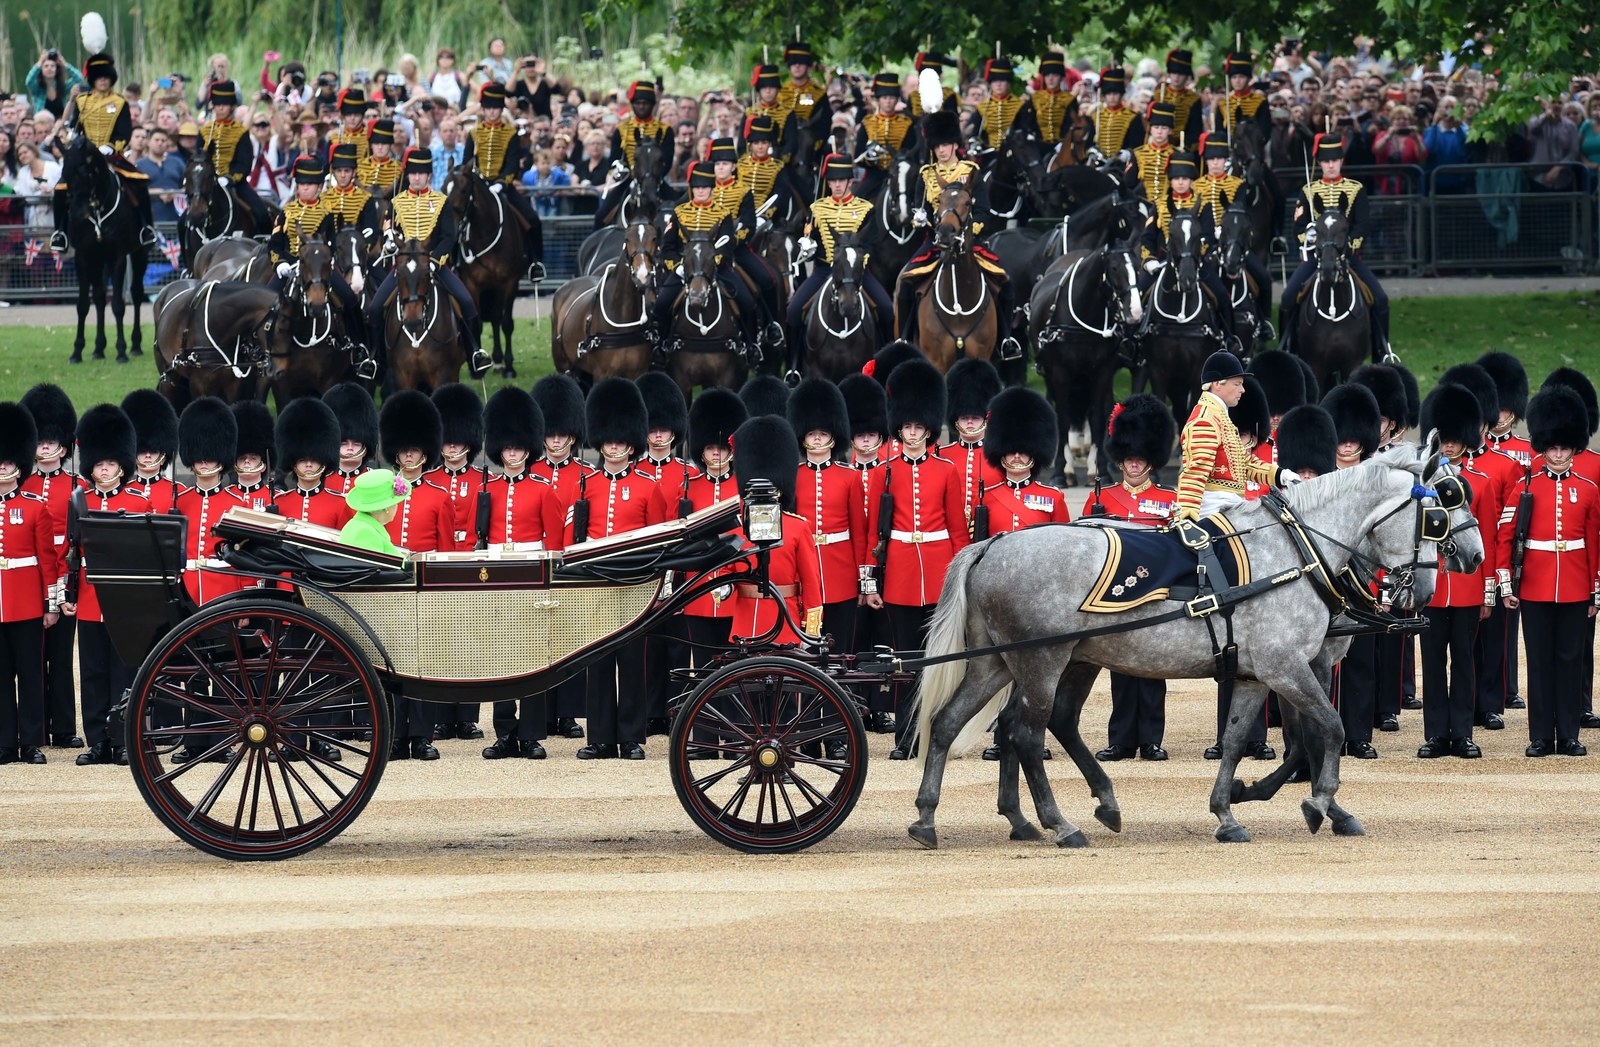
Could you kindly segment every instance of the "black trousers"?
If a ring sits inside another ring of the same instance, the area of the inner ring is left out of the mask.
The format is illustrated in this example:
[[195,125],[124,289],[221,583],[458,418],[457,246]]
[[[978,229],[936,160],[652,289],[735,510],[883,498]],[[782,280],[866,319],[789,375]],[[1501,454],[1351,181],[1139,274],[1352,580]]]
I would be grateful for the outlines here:
[[668,717],[668,703],[673,696],[671,669],[690,667],[687,620],[686,616],[676,615],[668,619],[658,631],[645,638],[645,672],[644,681],[649,719],[664,719]]
[[852,653],[857,650],[855,637],[858,619],[861,611],[855,596],[848,599],[822,605],[822,632],[824,636],[832,638],[831,651],[837,653]]
[[[80,621],[78,628],[79,665],[82,720],[86,742],[91,747],[108,740],[107,721],[112,701],[131,685],[134,673],[118,656],[103,622]],[[119,748],[123,746],[124,738],[110,738],[112,745]]]
[[452,726],[456,724],[477,723],[481,716],[481,703],[440,703],[432,706],[437,724],[441,726]]
[[1333,695],[1345,729],[1347,743],[1371,742],[1375,721],[1377,643],[1374,635],[1366,634],[1354,638],[1347,654],[1337,667]]
[[[860,607],[857,614],[855,645],[857,651],[871,651],[879,647],[893,647],[893,635],[889,625],[887,611],[865,607]],[[892,713],[894,709],[894,690],[888,686],[874,687],[868,697],[868,705],[870,713]]]
[[[822,288],[832,275],[830,268],[818,263],[807,278],[796,289],[788,304],[785,319],[791,341],[803,346],[806,320],[805,311],[811,300]],[[893,329],[894,305],[888,293],[870,270],[864,270],[862,274],[861,289],[871,303],[875,312],[880,340],[886,343],[892,339]]]
[[1519,676],[1519,637],[1521,614],[1520,609],[1506,611],[1507,616],[1504,661],[1504,672],[1507,698],[1521,695],[1521,688]]
[[[688,649],[694,665],[698,667],[707,663],[716,655],[715,645],[725,645],[729,642],[732,619],[725,617],[713,617],[684,615],[681,620],[685,623],[689,644]],[[702,724],[694,729],[692,741],[699,744],[715,743],[720,737]],[[722,715],[729,716],[732,710],[721,708]],[[714,699],[713,704],[724,700]]]
[[1596,619],[1587,617],[1585,637],[1582,642],[1581,658],[1582,658],[1579,680],[1583,695],[1583,707],[1585,712],[1593,712],[1593,680],[1595,664],[1595,653]]
[[[753,337],[757,329],[758,309],[748,286],[725,264],[717,273],[717,283],[733,300],[737,307],[741,326],[741,334],[748,338]],[[665,332],[669,329],[685,283],[680,273],[670,272],[662,277],[650,317],[660,331]],[[714,306],[709,304],[706,308],[714,314]]]
[[[928,629],[936,604],[918,606],[885,604],[893,647],[898,652],[922,650],[925,646]],[[915,694],[915,686],[897,688],[894,698],[894,711],[896,719],[896,746],[910,753],[915,735],[914,719],[910,713]]]
[[1521,607],[1528,679],[1527,699],[1530,741],[1570,740],[1579,738],[1579,720],[1583,707],[1584,684],[1580,677],[1584,661],[1583,643],[1591,635],[1586,603],[1554,603],[1522,601]]
[[548,691],[518,700],[498,701],[493,704],[493,728],[496,738],[513,737],[522,742],[540,741],[549,736]]
[[1471,739],[1477,688],[1473,648],[1474,639],[1479,630],[1479,607],[1429,607],[1424,610],[1430,626],[1421,635],[1424,737],[1428,738]]
[[1108,745],[1126,747],[1161,745],[1164,737],[1166,681],[1145,679],[1112,672],[1110,676],[1111,710],[1108,725]]
[[77,622],[75,618],[62,615],[54,626],[44,630],[44,680],[46,707],[47,733],[51,739],[68,738],[76,734],[77,716],[77,693],[73,673],[73,661]]
[[20,747],[45,745],[44,638],[43,617],[0,624],[0,750]]
[[392,738],[395,743],[432,740],[436,720],[440,710],[434,704],[392,693],[390,698],[394,727]]
[[1504,713],[1508,696],[1516,693],[1515,658],[1512,648],[1515,616],[1519,613],[1498,605],[1492,609],[1489,618],[1479,624],[1474,645],[1476,676],[1476,700],[1478,713]]
[[1401,714],[1403,695],[1414,694],[1414,671],[1412,637],[1385,634],[1372,637],[1375,654],[1374,673],[1375,698],[1374,709],[1376,718]]
[[615,653],[591,665],[588,670],[586,705],[588,741],[592,744],[644,743],[646,735],[647,705],[644,685],[645,641],[641,638],[625,644]]

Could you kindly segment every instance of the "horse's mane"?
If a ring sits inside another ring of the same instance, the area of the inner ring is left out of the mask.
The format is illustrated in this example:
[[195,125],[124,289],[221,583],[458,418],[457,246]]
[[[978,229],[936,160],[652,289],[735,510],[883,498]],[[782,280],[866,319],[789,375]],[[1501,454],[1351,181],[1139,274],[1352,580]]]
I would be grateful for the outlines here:
[[1313,511],[1337,502],[1353,494],[1368,494],[1380,491],[1390,482],[1390,472],[1394,469],[1406,469],[1416,462],[1416,450],[1413,445],[1402,443],[1383,451],[1357,466],[1324,474],[1287,489],[1282,493],[1288,505],[1296,511]]

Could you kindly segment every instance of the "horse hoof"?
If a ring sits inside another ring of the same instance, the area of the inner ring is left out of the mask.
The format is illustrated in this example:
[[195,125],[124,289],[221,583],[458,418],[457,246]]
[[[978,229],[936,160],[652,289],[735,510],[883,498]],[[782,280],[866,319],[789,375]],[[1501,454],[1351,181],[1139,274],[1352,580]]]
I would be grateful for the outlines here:
[[917,842],[928,849],[936,849],[938,845],[936,829],[930,826],[925,826],[914,824],[908,828],[908,834]]
[[1122,816],[1119,810],[1100,805],[1094,810],[1094,818],[1113,832],[1121,833],[1123,827]]
[[1301,808],[1308,828],[1312,834],[1316,834],[1321,828],[1326,816],[1320,811],[1312,800],[1309,798],[1302,801]]
[[1065,849],[1075,849],[1088,847],[1088,840],[1080,828],[1057,840],[1057,847]]
[[501,372],[504,377],[508,379],[515,379],[517,376],[517,371],[511,367],[504,367]]
[[1010,840],[1019,842],[1030,841],[1036,841],[1042,838],[1040,830],[1031,823],[1026,823],[1022,826],[1013,828],[1009,835]]
[[68,357],[68,364],[80,364],[84,361],[81,353],[75,353]]
[[1230,803],[1235,804],[1242,802],[1245,789],[1245,784],[1236,778],[1231,784],[1230,795]]
[[134,346],[129,349],[129,355],[136,357],[142,357],[144,354],[142,348]]
[[115,363],[122,364],[127,364],[131,362],[130,357],[126,354],[117,356]]
[[1363,826],[1352,814],[1346,817],[1333,819],[1331,825],[1332,831],[1335,835],[1357,837],[1366,835]]
[[1216,840],[1221,843],[1246,843],[1251,842],[1251,838],[1247,831],[1240,825],[1236,825],[1229,827],[1219,826],[1215,833]]

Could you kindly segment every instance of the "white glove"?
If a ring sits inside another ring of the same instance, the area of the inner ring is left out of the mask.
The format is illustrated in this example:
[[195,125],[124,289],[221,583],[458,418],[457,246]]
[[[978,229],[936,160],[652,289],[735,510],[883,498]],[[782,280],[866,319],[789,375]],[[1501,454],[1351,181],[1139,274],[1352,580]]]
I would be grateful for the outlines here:
[[628,167],[622,159],[617,159],[611,166],[611,171],[613,176],[619,179],[625,177],[630,173]]
[[1303,482],[1298,474],[1287,469],[1280,469],[1278,476],[1278,486],[1284,488],[1290,487],[1299,484]]
[[1304,242],[1307,247],[1314,245],[1317,241],[1317,233],[1315,225],[1306,227],[1304,238]]
[[755,225],[755,230],[757,234],[762,233],[768,230],[772,227],[772,223],[770,219],[765,216],[758,216]]
[[1161,266],[1161,262],[1156,259],[1149,259],[1144,264],[1144,270],[1148,273],[1155,273]]
[[798,242],[798,249],[799,251],[798,260],[803,262],[808,260],[815,255],[818,246],[816,242],[808,237],[802,237]]
[[363,291],[364,285],[364,278],[361,268],[356,268],[352,272],[348,282],[353,292],[359,295]]
[[284,280],[288,279],[293,270],[292,264],[288,262],[279,262],[276,268],[276,275],[280,280]]
[[101,155],[109,157],[109,156],[113,155],[113,151],[110,145],[102,145],[98,147],[98,149]]
[[504,187],[503,183],[496,182],[491,185],[490,188],[491,193],[495,195],[500,195]]
[[914,210],[912,217],[914,226],[921,227],[928,225],[928,217],[926,209],[920,207]]

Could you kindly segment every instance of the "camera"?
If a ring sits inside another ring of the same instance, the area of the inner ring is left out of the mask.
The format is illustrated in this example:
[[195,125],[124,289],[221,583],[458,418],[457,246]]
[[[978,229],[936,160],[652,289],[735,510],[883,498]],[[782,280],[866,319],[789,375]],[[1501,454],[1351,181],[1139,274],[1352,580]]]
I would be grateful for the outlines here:
[[59,50],[52,48],[46,51],[45,56],[48,59],[59,62],[60,58]]
[[388,87],[397,88],[403,86],[405,82],[403,75],[396,73],[391,73],[385,79],[385,85]]
[[362,68],[354,71],[352,78],[353,82],[357,84],[365,84],[369,83],[371,79],[371,72]]
[[175,82],[169,77],[162,77],[157,80],[157,87],[164,90],[169,90],[173,88]]
[[419,110],[426,112],[431,111],[434,107],[433,102],[429,99],[424,99],[418,103]]
[[302,89],[306,83],[306,76],[304,72],[300,71],[295,71],[290,73],[290,80],[296,90]]

